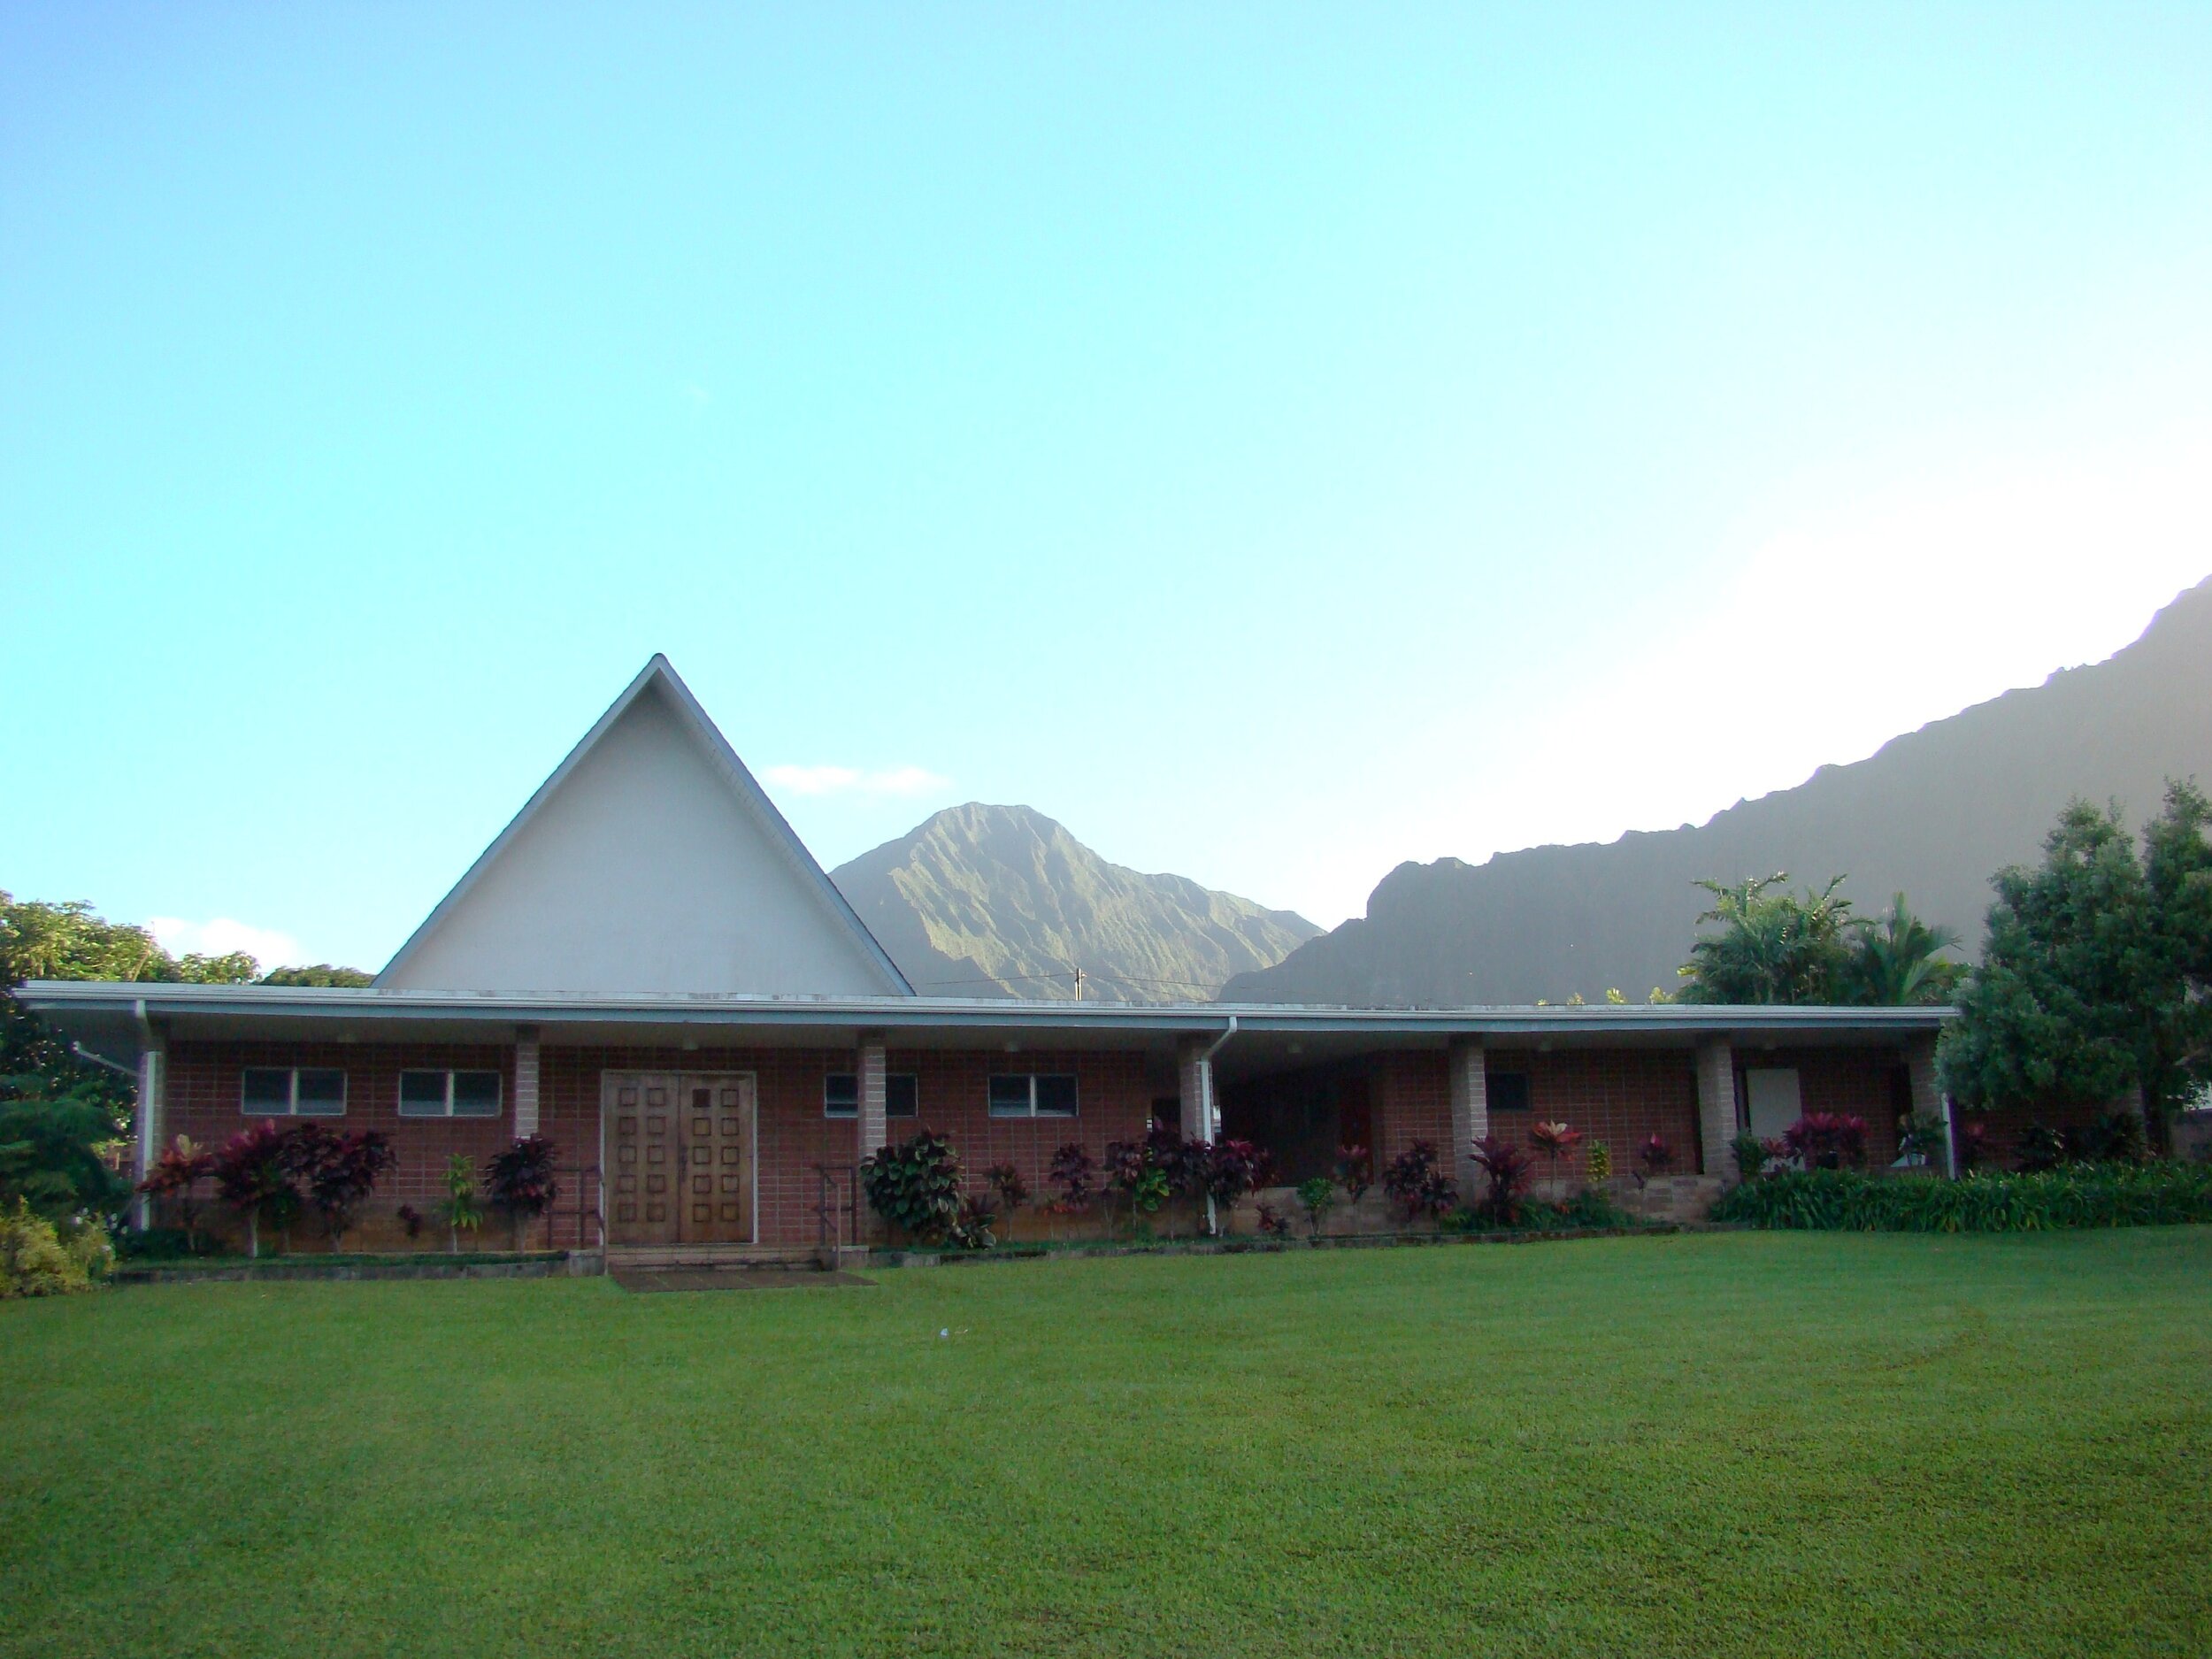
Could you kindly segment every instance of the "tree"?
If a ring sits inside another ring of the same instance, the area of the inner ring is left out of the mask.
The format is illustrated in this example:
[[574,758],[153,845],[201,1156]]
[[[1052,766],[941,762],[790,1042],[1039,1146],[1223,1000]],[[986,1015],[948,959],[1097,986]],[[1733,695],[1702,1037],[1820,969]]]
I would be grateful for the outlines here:
[[1786,872],[1769,877],[1747,879],[1732,887],[1709,879],[1697,883],[1715,897],[1714,906],[1698,918],[1699,924],[1718,923],[1720,932],[1694,942],[1690,961],[1679,972],[1686,983],[1680,994],[1681,1002],[1703,1004],[1793,1004],[1834,1002],[1849,961],[1850,902],[1837,895],[1843,878],[1836,877],[1817,895],[1808,889],[1799,895],[1768,891],[1788,881]]
[[374,976],[361,969],[324,964],[274,968],[261,978],[259,983],[273,986],[308,987],[365,987],[373,984]]
[[257,1257],[260,1227],[265,1219],[279,1228],[288,1225],[300,1205],[290,1149],[290,1131],[275,1122],[264,1119],[234,1136],[215,1153],[214,1176],[219,1199],[246,1219],[249,1229],[249,1256]]
[[2102,810],[2078,800],[2070,803],[2046,840],[2042,864],[1998,872],[1982,963],[1959,996],[1962,1018],[1942,1039],[1938,1064],[1945,1089],[1966,1106],[2103,1106],[2138,1090],[2155,1132],[2212,1068],[2207,995],[2212,966],[2212,806],[2193,783],[2170,784],[2162,812],[2145,828],[2141,855],[2114,806]]
[[513,1248],[521,1250],[525,1225],[545,1212],[557,1198],[556,1144],[543,1136],[518,1136],[511,1146],[492,1156],[485,1169],[485,1188],[491,1206],[509,1217]]
[[1956,948],[1960,941],[1956,930],[1930,925],[1911,912],[1903,892],[1894,895],[1890,910],[1878,920],[1863,919],[1854,927],[1839,988],[1841,1001],[1862,1006],[1925,1006],[1949,1003],[1955,996],[1967,972],[1962,964],[1946,959],[1943,953]]

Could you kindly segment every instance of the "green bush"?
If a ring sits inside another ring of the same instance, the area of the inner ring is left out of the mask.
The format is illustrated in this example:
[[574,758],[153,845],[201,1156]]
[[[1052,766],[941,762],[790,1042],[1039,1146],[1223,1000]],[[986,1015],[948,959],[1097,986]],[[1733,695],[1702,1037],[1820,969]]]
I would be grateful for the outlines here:
[[2212,1221],[2212,1165],[2157,1164],[2078,1165],[2015,1173],[1973,1173],[1955,1181],[1923,1178],[1877,1179],[1847,1170],[1787,1171],[1748,1180],[1724,1194],[1712,1210],[1712,1219],[1778,1229],[1926,1232],[2008,1232]]
[[876,1213],[915,1240],[926,1243],[940,1243],[960,1224],[962,1207],[962,1165],[948,1141],[926,1128],[902,1144],[885,1146],[861,1163],[860,1172],[863,1192]]
[[106,1230],[96,1222],[87,1222],[64,1238],[53,1224],[35,1213],[20,1197],[12,1211],[0,1211],[0,1299],[73,1294],[91,1290],[109,1269],[113,1255]]

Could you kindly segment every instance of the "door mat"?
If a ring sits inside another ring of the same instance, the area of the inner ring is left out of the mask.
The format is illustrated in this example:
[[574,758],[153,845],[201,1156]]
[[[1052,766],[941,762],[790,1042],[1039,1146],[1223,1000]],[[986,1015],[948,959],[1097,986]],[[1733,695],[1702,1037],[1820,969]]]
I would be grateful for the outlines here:
[[609,1275],[624,1290],[639,1293],[823,1288],[872,1286],[873,1280],[842,1271],[772,1268],[752,1268],[657,1270],[624,1270]]

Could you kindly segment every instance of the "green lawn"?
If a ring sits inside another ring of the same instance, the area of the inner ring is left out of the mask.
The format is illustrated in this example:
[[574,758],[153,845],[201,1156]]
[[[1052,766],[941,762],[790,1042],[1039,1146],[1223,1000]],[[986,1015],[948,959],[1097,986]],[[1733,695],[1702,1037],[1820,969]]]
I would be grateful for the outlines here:
[[2212,1636],[2212,1228],[1987,1238],[1746,1233],[1286,1256],[1065,1262],[886,1273],[872,1289],[630,1295],[603,1279],[150,1287],[0,1309],[0,1653],[61,1655],[575,1654],[2207,1654]]

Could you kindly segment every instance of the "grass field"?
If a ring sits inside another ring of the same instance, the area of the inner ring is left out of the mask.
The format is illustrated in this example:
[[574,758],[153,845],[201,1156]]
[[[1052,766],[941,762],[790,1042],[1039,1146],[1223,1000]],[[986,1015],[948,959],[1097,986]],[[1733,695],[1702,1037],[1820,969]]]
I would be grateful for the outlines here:
[[603,1280],[190,1286],[0,1308],[0,1652],[43,1655],[598,1654],[2207,1654],[2212,1644],[2212,1228],[1994,1238],[1726,1234],[1546,1245],[1047,1263],[887,1273],[871,1289],[633,1295]]

